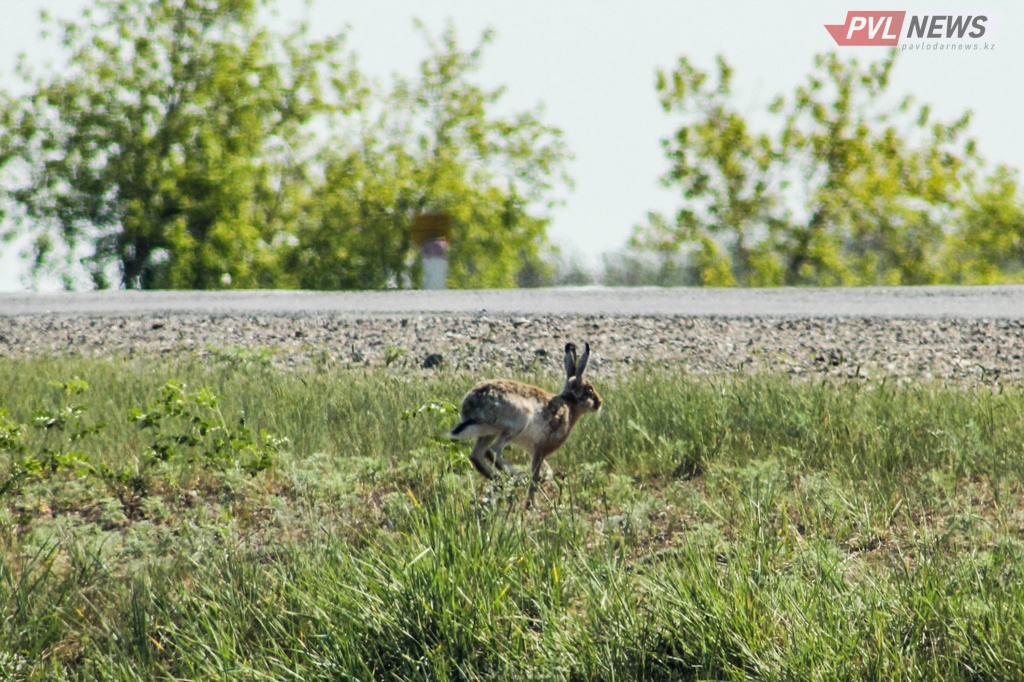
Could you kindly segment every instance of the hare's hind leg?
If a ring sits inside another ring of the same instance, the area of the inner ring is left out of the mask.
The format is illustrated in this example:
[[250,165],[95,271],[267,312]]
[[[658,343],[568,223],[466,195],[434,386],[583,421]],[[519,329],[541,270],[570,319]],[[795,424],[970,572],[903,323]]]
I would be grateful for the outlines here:
[[508,444],[517,434],[504,433],[490,446],[490,452],[493,453],[493,461],[498,470],[514,476],[517,472],[513,466],[507,463],[502,454],[503,451]]
[[492,435],[479,436],[469,458],[471,463],[478,472],[490,480],[496,478],[496,471],[492,464],[493,456],[488,450],[491,443],[495,437]]

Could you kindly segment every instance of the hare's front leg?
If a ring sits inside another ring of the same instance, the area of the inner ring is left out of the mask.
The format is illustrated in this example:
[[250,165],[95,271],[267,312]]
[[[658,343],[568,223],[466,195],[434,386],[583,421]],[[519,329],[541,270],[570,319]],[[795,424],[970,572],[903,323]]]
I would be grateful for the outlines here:
[[535,451],[532,458],[531,467],[531,480],[528,491],[528,496],[525,508],[530,509],[533,504],[533,500],[536,489],[541,478],[541,471],[543,467],[545,455],[539,451]]

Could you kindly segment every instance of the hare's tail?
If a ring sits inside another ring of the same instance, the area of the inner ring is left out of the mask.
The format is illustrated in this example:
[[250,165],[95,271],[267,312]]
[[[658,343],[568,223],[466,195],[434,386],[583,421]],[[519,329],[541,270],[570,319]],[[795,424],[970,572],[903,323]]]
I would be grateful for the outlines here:
[[472,420],[465,420],[460,423],[449,433],[448,437],[452,439],[462,439],[473,438],[488,435],[492,435],[496,433],[495,429],[484,423]]
[[472,431],[474,426],[476,426],[476,422],[469,420],[460,422],[450,433],[448,437],[455,439],[472,437],[472,433],[468,433],[467,431]]

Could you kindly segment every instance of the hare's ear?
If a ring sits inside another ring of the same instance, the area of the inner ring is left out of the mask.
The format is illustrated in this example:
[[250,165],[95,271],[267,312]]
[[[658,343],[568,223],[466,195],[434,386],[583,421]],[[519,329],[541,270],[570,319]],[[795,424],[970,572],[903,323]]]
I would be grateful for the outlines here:
[[567,343],[565,347],[565,357],[564,362],[567,375],[567,379],[572,377],[576,374],[577,356],[577,351],[576,346],[572,343]]
[[575,367],[575,375],[577,378],[581,378],[589,360],[590,350],[589,343],[585,343],[585,349],[583,355],[579,359]]

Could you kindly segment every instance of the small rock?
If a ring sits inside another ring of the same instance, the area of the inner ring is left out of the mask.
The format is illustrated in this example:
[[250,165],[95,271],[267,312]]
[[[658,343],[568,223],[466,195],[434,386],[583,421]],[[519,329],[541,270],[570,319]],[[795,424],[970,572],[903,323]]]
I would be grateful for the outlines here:
[[821,349],[815,357],[815,362],[826,364],[833,367],[841,365],[844,361],[844,356],[841,349]]
[[424,369],[434,369],[439,367],[444,363],[443,355],[439,353],[431,353],[422,361],[421,366]]

